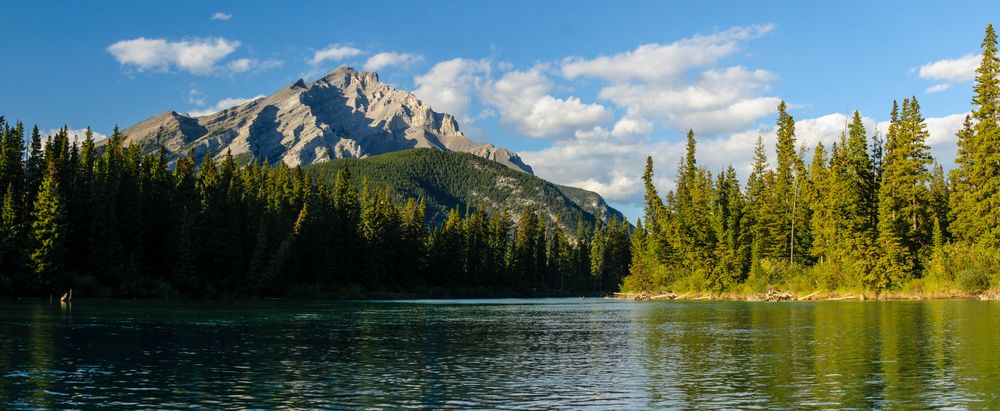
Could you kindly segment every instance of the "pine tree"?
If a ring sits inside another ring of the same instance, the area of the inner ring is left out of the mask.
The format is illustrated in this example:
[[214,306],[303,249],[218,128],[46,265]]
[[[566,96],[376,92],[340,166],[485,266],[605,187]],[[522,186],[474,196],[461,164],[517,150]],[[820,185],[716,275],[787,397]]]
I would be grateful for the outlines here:
[[58,173],[55,162],[49,162],[48,167],[36,200],[32,214],[33,222],[31,227],[32,249],[30,257],[33,269],[36,276],[35,284],[41,290],[51,291],[51,287],[58,282],[64,266],[66,230],[66,213],[64,201],[61,197]]
[[45,165],[44,152],[42,146],[42,138],[37,126],[34,126],[31,135],[31,140],[28,158],[26,164],[26,175],[27,195],[26,200],[28,204],[33,204],[45,172]]
[[1000,208],[994,206],[1000,199],[1000,181],[996,177],[1000,172],[1000,61],[997,54],[997,37],[991,23],[986,30],[986,35],[982,43],[981,63],[977,70],[974,92],[971,134],[964,130],[959,134],[960,144],[959,157],[956,162],[959,170],[956,174],[956,195],[960,203],[952,205],[956,213],[953,232],[957,238],[970,242],[975,242],[987,247],[1000,247]]
[[946,180],[942,164],[934,164],[932,167],[929,190],[930,190],[930,212],[933,217],[938,219],[942,235],[944,239],[950,239],[949,224],[950,207],[949,203],[950,191]]
[[[768,211],[770,185],[768,181],[772,179],[770,171],[767,169],[768,163],[762,137],[758,136],[754,151],[754,159],[751,173],[748,177],[744,203],[745,209],[744,213],[745,219],[744,225],[749,233],[749,241],[752,245],[751,262],[751,267],[759,267],[760,259],[764,257],[763,249],[767,247],[770,222],[773,217]],[[758,271],[752,270],[755,274]]]
[[807,197],[806,201],[811,211],[810,227],[813,234],[813,241],[810,253],[813,257],[817,257],[820,263],[825,262],[825,258],[829,255],[831,247],[836,243],[835,232],[832,224],[833,220],[832,214],[837,211],[828,206],[830,178],[827,166],[826,150],[821,141],[815,147],[809,173],[812,190]]
[[791,258],[794,241],[793,209],[798,198],[795,185],[796,178],[795,171],[797,159],[795,144],[795,126],[793,117],[787,113],[787,106],[783,100],[778,105],[777,126],[777,141],[776,145],[777,165],[773,189],[770,200],[772,206],[771,212],[771,224],[769,224],[770,249],[768,254],[773,257],[787,260]]
[[17,208],[17,201],[12,184],[8,184],[0,206],[0,284],[9,284],[14,281],[22,269],[21,230],[21,223]]
[[929,147],[926,143],[928,133],[916,98],[903,100],[902,116],[890,126],[882,185],[879,194],[878,242],[880,253],[877,274],[883,276],[874,280],[873,288],[880,290],[886,287],[899,287],[907,280],[910,274],[918,271],[920,251],[929,243],[932,229],[930,222],[930,193],[927,187],[931,177],[928,167],[931,162]]

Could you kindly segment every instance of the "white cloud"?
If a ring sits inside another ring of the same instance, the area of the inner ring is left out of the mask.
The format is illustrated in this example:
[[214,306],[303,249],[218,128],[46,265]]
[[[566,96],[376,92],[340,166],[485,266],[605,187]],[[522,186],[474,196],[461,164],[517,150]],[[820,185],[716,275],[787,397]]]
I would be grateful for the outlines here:
[[[760,69],[747,69],[741,66],[713,67],[723,59],[738,52],[742,43],[766,34],[773,30],[773,23],[743,27],[736,27],[710,35],[697,35],[667,44],[646,44],[627,52],[587,60],[577,57],[564,59],[560,70],[565,78],[592,77],[606,81],[598,96],[626,110],[628,117],[653,120],[662,125],[682,131],[691,128],[703,133],[735,132],[752,126],[757,120],[774,112],[780,99],[765,95],[777,77],[772,72]],[[653,129],[650,124],[644,130]]]
[[221,12],[216,12],[211,15],[211,20],[218,21],[227,21],[231,19],[232,15],[227,13]]
[[569,137],[579,133],[593,137],[596,126],[612,121],[613,114],[600,104],[589,104],[576,97],[556,98],[548,94],[553,87],[551,81],[544,75],[545,65],[538,65],[527,71],[511,71],[483,89],[483,100],[498,108],[502,122],[515,125],[519,131],[533,137]]
[[216,113],[226,109],[240,105],[250,101],[265,97],[264,95],[258,95],[251,98],[243,98],[239,97],[235,98],[226,98],[219,101],[214,105],[203,110],[193,110],[186,113],[189,116],[194,117],[198,117]]
[[365,53],[361,50],[350,46],[333,44],[323,49],[315,51],[313,56],[309,63],[314,65],[319,64],[325,61],[338,61],[363,54]]
[[725,31],[709,35],[697,35],[668,44],[650,44],[642,45],[632,51],[587,60],[577,57],[568,58],[563,61],[562,72],[568,79],[582,76],[597,77],[613,82],[639,80],[649,82],[669,81],[692,68],[710,65],[738,50],[738,43],[764,35],[773,29],[773,23],[746,27],[735,27]]
[[590,129],[583,129],[575,131],[574,135],[577,139],[584,140],[606,139],[611,134],[608,130],[600,126],[596,126]]
[[283,61],[277,60],[260,60],[248,58],[241,58],[228,62],[225,67],[227,72],[234,73],[239,73],[254,70],[262,70],[271,68],[280,67],[283,65]]
[[624,117],[617,121],[610,133],[611,136],[617,138],[625,138],[636,135],[645,135],[650,133],[653,129],[653,125],[650,121],[640,118]]
[[739,66],[722,69],[713,69],[703,72],[695,83],[683,86],[665,85],[646,83],[622,83],[606,86],[600,91],[599,96],[627,109],[630,115],[656,119],[666,125],[682,131],[690,128],[707,133],[730,132],[747,128],[758,119],[774,112],[780,100],[776,97],[758,96],[759,93],[767,91],[776,76],[767,70],[750,71]]
[[950,84],[946,83],[941,83],[930,87],[925,90],[928,94],[933,94],[941,92],[946,90],[950,88]]
[[[641,210],[644,190],[641,181],[645,157],[652,154],[656,173],[655,184],[662,195],[674,188],[674,179],[678,164],[685,151],[684,143],[680,135],[667,141],[631,137],[621,140],[595,140],[589,132],[601,138],[608,131],[595,129],[579,133],[576,140],[559,140],[551,147],[539,150],[521,152],[521,157],[534,168],[536,175],[557,183],[572,185],[597,192],[623,209]],[[775,127],[770,125],[748,129],[717,137],[697,135],[697,162],[715,174],[732,164],[744,182],[751,169],[754,149],[758,136],[763,137],[771,168],[775,163]],[[798,146],[807,148],[807,162],[811,160],[811,149],[820,141],[829,149],[845,130],[850,118],[846,113],[832,113],[823,116],[796,121],[796,134]],[[930,136],[927,141],[936,160],[948,168],[953,164],[956,142],[955,133],[961,126],[965,113],[926,119]],[[877,130],[885,132],[888,122],[866,117],[861,117],[869,137]]]
[[[669,143],[652,144],[630,143],[624,144],[608,141],[561,140],[556,142],[552,147],[535,151],[524,151],[520,153],[521,157],[534,168],[536,175],[554,182],[578,187],[597,192],[609,201],[633,204],[641,200],[643,192],[642,183],[640,178],[645,157],[652,154],[657,162],[662,165],[669,158],[673,157],[674,151]],[[671,186],[672,182],[668,179],[659,179],[666,186]],[[667,169],[659,169],[662,174]]]
[[142,37],[136,39],[119,41],[109,46],[107,50],[120,64],[136,68],[139,71],[153,70],[158,71],[168,71],[172,68],[203,75],[212,74],[215,70],[216,64],[231,54],[240,46],[240,42],[223,38],[194,39],[178,41],[171,41],[164,39],[149,39]]
[[[80,128],[78,129],[68,129],[68,133],[70,142],[82,143],[85,139],[87,128]],[[106,134],[91,130],[92,138],[95,142],[102,140],[108,137]],[[60,129],[49,129],[41,135],[46,136],[51,136],[56,134],[62,130]]]
[[975,78],[975,72],[981,60],[981,56],[976,54],[969,54],[956,59],[945,59],[925,64],[919,67],[918,71],[919,77],[923,79],[934,80],[953,83],[970,81]]
[[233,72],[244,72],[250,70],[253,66],[255,62],[254,60],[247,58],[242,58],[236,60],[230,61],[227,65],[228,69]]
[[417,63],[423,60],[423,57],[417,54],[394,52],[380,52],[368,58],[362,68],[367,71],[376,71],[389,66],[399,66],[406,67]]
[[436,111],[448,113],[465,122],[471,122],[468,112],[471,101],[472,94],[477,91],[488,78],[491,68],[490,63],[486,60],[473,60],[461,58],[457,58],[435,64],[428,72],[422,75],[415,76],[414,82],[417,87],[413,93],[433,107]]
[[205,105],[205,96],[202,92],[192,85],[189,91],[187,101],[192,104],[199,106]]
[[926,119],[927,129],[930,135],[926,142],[931,146],[931,154],[937,162],[943,165],[946,169],[950,169],[954,164],[957,153],[957,143],[958,139],[956,133],[962,128],[965,118],[969,113],[959,113],[946,116]]

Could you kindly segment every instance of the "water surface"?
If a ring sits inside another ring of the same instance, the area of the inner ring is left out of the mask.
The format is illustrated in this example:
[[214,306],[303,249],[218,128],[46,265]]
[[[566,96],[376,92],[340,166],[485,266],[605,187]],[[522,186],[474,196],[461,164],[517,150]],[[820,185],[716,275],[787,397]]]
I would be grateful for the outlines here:
[[201,407],[470,408],[601,409],[758,407],[765,408],[1000,408],[1000,303],[969,301],[770,303],[723,302],[623,302],[590,299],[359,301],[353,302],[258,301],[254,302],[78,301],[68,308],[46,302],[0,301],[0,408],[174,408]]

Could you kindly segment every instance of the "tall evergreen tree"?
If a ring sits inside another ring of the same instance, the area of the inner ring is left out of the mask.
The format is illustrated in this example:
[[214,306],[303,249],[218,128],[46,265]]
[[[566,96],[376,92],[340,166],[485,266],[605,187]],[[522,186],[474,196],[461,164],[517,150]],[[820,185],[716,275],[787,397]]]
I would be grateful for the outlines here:
[[931,163],[929,147],[926,143],[928,132],[917,101],[913,98],[903,100],[902,115],[898,120],[890,125],[887,144],[883,179],[879,193],[878,246],[880,253],[877,270],[869,285],[877,290],[893,287],[900,287],[908,278],[910,274],[918,271],[920,251],[931,241],[931,219],[929,183],[931,175],[928,168]]
[[1000,208],[992,206],[1000,201],[1000,187],[995,176],[1000,175],[1000,60],[997,53],[997,36],[990,23],[982,44],[981,62],[976,72],[973,103],[974,107],[971,120],[971,130],[965,129],[959,133],[959,155],[956,163],[958,170],[954,176],[957,201],[953,206],[955,216],[952,231],[958,239],[981,244],[988,247],[1000,247]]
[[63,198],[61,198],[58,170],[54,161],[50,161],[35,202],[32,214],[33,222],[31,227],[32,249],[30,257],[35,276],[35,284],[40,290],[53,291],[51,287],[58,283],[64,266],[66,231],[66,212]]

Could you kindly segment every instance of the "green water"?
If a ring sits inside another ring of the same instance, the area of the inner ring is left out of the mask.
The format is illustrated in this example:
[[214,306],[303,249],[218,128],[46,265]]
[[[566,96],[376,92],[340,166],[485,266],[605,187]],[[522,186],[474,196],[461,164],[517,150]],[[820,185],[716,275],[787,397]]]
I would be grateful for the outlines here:
[[253,302],[78,301],[68,308],[46,302],[0,301],[0,409],[41,408],[186,408],[190,407],[399,408],[600,408],[604,409],[757,407],[772,408],[1000,408],[1000,303],[971,301],[776,303],[712,302],[635,303],[587,299],[545,299],[537,300],[460,300],[372,302],[257,301]]

